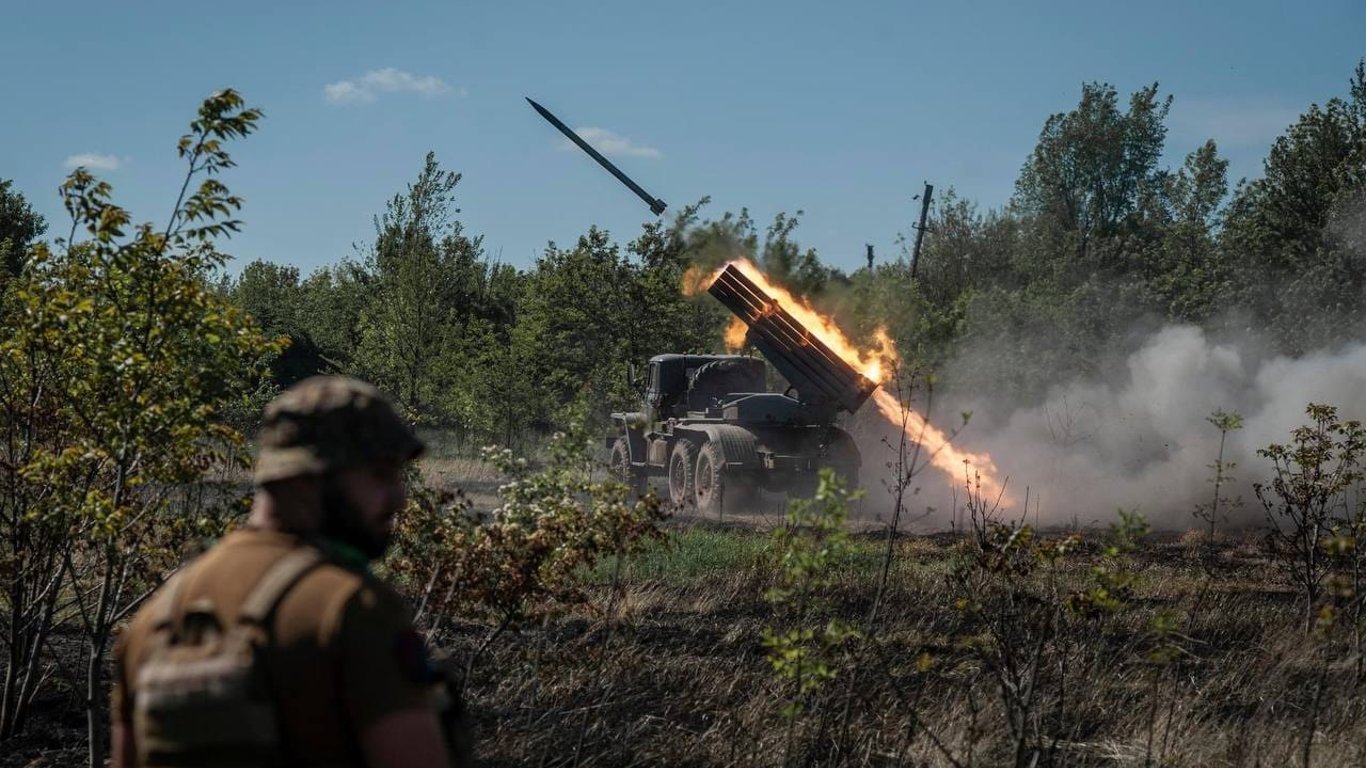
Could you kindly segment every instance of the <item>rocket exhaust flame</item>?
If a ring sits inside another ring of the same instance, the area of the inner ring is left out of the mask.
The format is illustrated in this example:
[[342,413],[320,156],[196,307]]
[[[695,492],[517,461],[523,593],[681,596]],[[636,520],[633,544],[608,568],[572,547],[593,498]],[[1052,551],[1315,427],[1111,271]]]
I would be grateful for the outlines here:
[[[778,334],[787,345],[796,344],[817,355],[837,357],[843,364],[834,367],[849,374],[816,382],[823,391],[834,391],[829,397],[851,412],[858,410],[870,393],[878,413],[896,428],[903,428],[909,442],[919,443],[927,461],[956,483],[966,478],[974,484],[979,483],[983,495],[994,499],[1004,492],[991,456],[959,449],[951,444],[949,435],[929,424],[918,412],[899,401],[895,395],[878,385],[887,384],[896,369],[899,358],[894,342],[882,327],[872,333],[873,348],[862,348],[852,344],[831,318],[815,310],[807,302],[772,282],[750,260],[738,258],[707,275],[694,266],[684,275],[684,292],[691,296],[706,288],[737,314],[725,334],[726,346],[734,351],[749,340],[762,348],[764,337]],[[786,363],[801,368],[803,374],[811,372],[797,360]]]
[[733,317],[724,334],[724,342],[728,351],[737,351],[744,347],[748,331],[748,327],[745,322],[738,317]]
[[[982,498],[992,501],[1004,495],[1004,486],[997,478],[998,472],[990,456],[984,453],[973,453],[954,447],[944,432],[928,424],[922,416],[912,408],[906,407],[904,430],[910,443],[920,442],[925,458],[930,464],[948,475],[951,482],[962,482],[966,480],[976,490],[979,482]],[[873,401],[881,415],[891,424],[900,427],[903,422],[903,405],[893,394],[884,389],[880,389],[873,395]]]

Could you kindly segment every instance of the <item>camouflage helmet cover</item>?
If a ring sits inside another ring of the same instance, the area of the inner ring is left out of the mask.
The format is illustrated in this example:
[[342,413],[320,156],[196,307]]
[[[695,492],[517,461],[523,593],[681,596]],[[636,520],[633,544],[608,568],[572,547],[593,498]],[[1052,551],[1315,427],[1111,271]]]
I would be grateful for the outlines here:
[[374,387],[362,381],[342,376],[315,376],[294,385],[270,402],[265,410],[254,477],[257,485],[302,475],[313,474],[384,460],[411,460],[420,455],[424,446],[383,395]]

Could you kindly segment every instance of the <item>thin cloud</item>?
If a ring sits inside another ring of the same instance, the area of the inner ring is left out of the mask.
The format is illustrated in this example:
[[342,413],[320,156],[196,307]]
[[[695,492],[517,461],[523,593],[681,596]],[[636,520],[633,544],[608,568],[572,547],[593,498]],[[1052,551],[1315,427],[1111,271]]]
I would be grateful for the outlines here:
[[1213,138],[1221,148],[1249,147],[1269,145],[1299,118],[1301,110],[1281,105],[1265,102],[1238,102],[1223,100],[1178,100],[1172,106],[1170,117],[1173,131],[1184,138],[1195,140]]
[[[325,86],[323,90],[324,99],[335,104],[356,104],[373,102],[381,93],[413,93],[426,97],[435,97],[451,91],[450,86],[435,76],[420,76],[394,68],[384,68],[370,71],[357,80],[343,80]],[[461,96],[467,95],[465,89],[461,88],[456,93]]]
[[118,156],[93,153],[82,153],[67,157],[64,161],[64,167],[74,170],[79,167],[84,167],[89,170],[112,171],[119,169],[124,163]]
[[[576,133],[605,156],[657,158],[662,157],[661,151],[653,147],[633,143],[631,140],[606,129],[595,127],[584,127],[576,129]],[[575,146],[566,138],[560,145],[560,149],[571,149]]]

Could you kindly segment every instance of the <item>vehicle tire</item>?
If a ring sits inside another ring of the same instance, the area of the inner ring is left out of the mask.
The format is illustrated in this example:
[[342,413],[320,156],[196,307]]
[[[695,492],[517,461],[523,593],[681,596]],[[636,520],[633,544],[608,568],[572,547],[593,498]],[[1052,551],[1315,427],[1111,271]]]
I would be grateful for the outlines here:
[[717,443],[707,442],[699,449],[694,477],[694,488],[699,514],[720,516],[725,512],[735,513],[751,509],[757,493],[757,480],[727,470],[723,449]]
[[832,468],[846,491],[851,493],[858,489],[859,477],[859,467],[856,465],[832,465]]
[[818,475],[814,472],[792,473],[784,486],[788,499],[808,499],[813,498],[818,487]]
[[686,438],[680,438],[676,442],[670,456],[668,472],[670,499],[678,507],[691,506],[696,503],[695,492],[694,475],[698,450],[692,441]]
[[694,489],[697,507],[700,514],[708,516],[720,516],[723,511],[723,504],[729,491],[727,487],[724,456],[723,452],[716,443],[707,442],[699,449],[694,476]]
[[628,437],[621,435],[613,444],[609,461],[609,469],[612,474],[613,478],[627,485],[633,498],[644,495],[647,489],[647,479],[644,473],[631,466]]
[[846,490],[852,492],[858,488],[861,459],[860,453],[852,437],[842,430],[835,429],[831,435],[826,454],[826,465],[832,468],[843,482]]

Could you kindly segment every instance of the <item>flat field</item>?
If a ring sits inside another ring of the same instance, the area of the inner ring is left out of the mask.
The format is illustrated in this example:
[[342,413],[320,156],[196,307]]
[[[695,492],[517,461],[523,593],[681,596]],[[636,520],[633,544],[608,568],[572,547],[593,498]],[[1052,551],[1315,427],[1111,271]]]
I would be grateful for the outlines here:
[[[1048,530],[1011,543],[983,543],[969,532],[889,537],[876,530],[858,530],[829,566],[829,581],[802,601],[775,604],[767,598],[779,575],[771,516],[724,523],[680,516],[666,523],[665,537],[623,562],[604,561],[588,576],[581,602],[553,609],[537,620],[503,633],[476,660],[465,692],[482,761],[491,766],[553,765],[1278,766],[1357,766],[1366,764],[1366,728],[1360,691],[1364,675],[1359,616],[1348,600],[1333,620],[1309,616],[1253,532],[1217,537],[1154,533],[1115,553],[1112,531]],[[41,695],[32,727],[0,753],[0,766],[63,766],[84,760],[80,678],[57,673]],[[459,660],[469,659],[489,635],[488,626],[448,621],[432,641]],[[795,674],[779,674],[764,638],[793,632],[811,651]],[[72,632],[60,631],[52,646],[76,670],[82,646]],[[832,619],[858,631],[858,636],[820,646]]]
[[[1215,541],[1192,535],[1147,536],[1126,554],[1105,553],[1106,531],[1086,532],[1065,556],[1024,573],[990,573],[975,564],[970,536],[896,537],[888,561],[886,537],[859,533],[833,569],[834,577],[805,612],[764,599],[775,575],[770,535],[751,527],[676,520],[664,541],[616,569],[604,564],[585,603],[538,624],[500,637],[476,666],[467,690],[483,756],[490,765],[1259,765],[1361,765],[1366,762],[1366,732],[1361,715],[1359,638],[1341,624],[1306,629],[1303,607],[1262,554],[1254,534]],[[827,675],[805,693],[775,671],[764,646],[765,630],[822,629],[831,618],[847,621],[863,634],[826,652]],[[462,625],[442,640],[457,653],[468,653],[482,640],[484,629]],[[1093,587],[1102,573],[1124,575],[1112,606],[1097,605]],[[868,622],[885,562],[890,568],[875,620]],[[1041,533],[1035,543],[1063,540],[1071,531]]]

